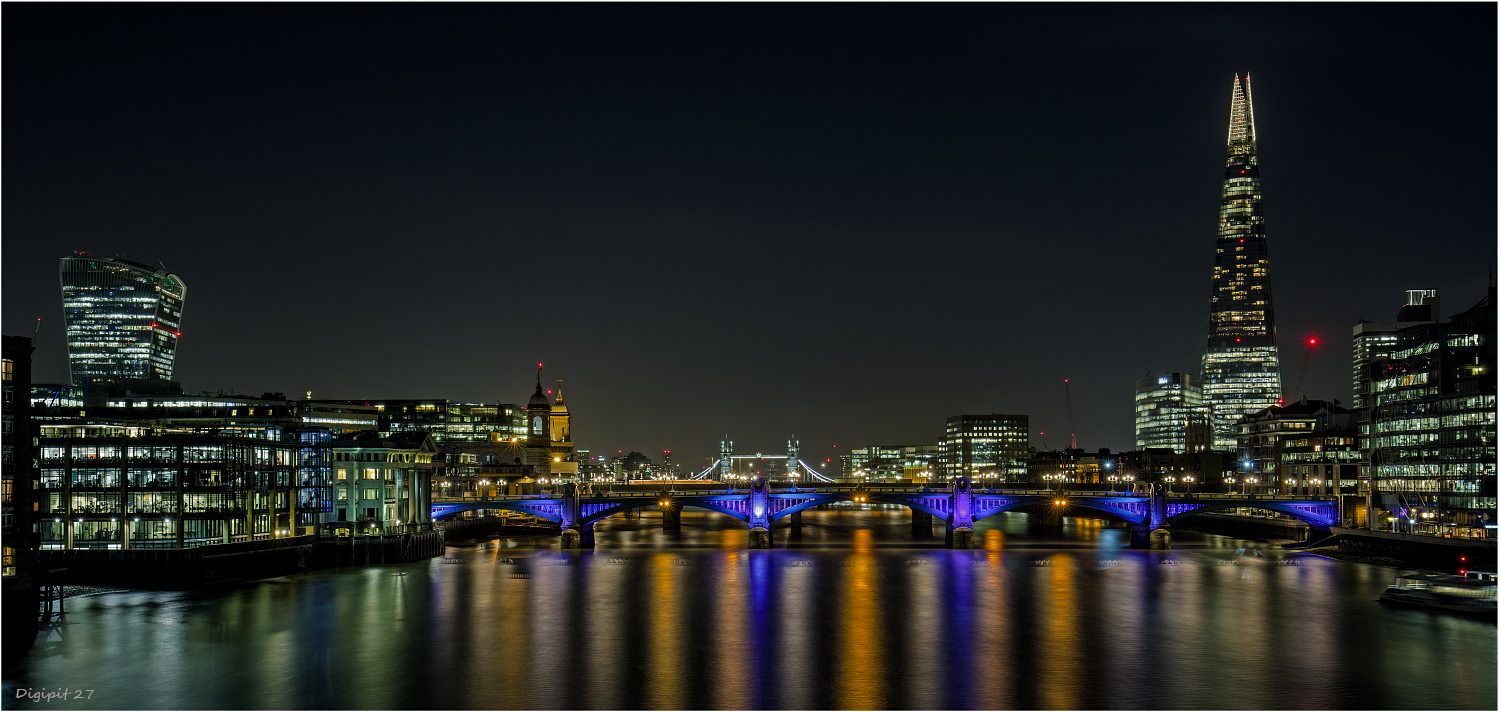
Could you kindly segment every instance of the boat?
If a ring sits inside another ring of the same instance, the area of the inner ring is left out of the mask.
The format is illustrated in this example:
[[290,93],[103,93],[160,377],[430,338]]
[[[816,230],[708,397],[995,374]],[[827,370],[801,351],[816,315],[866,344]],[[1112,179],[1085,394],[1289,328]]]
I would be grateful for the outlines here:
[[1496,574],[1489,572],[1467,572],[1462,576],[1426,573],[1401,575],[1379,597],[1380,602],[1396,605],[1420,607],[1466,614],[1494,617],[1497,611],[1497,589]]

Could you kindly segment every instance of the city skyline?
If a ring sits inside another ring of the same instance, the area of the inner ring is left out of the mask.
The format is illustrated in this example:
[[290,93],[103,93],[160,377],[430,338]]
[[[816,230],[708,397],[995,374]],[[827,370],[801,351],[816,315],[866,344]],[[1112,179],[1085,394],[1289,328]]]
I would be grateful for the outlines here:
[[[699,70],[658,58],[627,56],[615,70],[591,62],[616,50],[606,9],[539,67],[500,78],[475,69],[480,38],[448,28],[352,70],[353,84],[377,93],[329,90],[295,72],[299,62],[336,46],[358,55],[407,16],[394,9],[374,12],[372,35],[319,47],[306,35],[254,66],[256,20],[215,36],[231,50],[197,46],[193,10],[151,10],[118,20],[168,47],[196,46],[204,60],[192,69],[130,54],[118,68],[103,61],[117,40],[90,23],[60,37],[67,11],[20,8],[40,29],[7,49],[37,57],[10,85],[14,96],[44,108],[10,121],[12,202],[4,317],[6,333],[28,334],[42,316],[36,380],[67,381],[53,264],[74,250],[163,263],[195,286],[176,370],[187,391],[314,392],[314,398],[424,398],[521,403],[537,360],[567,380],[581,445],[598,452],[674,450],[688,466],[712,455],[724,432],[750,450],[777,451],[792,432],[818,461],[859,445],[938,442],[946,417],[969,413],[1028,413],[1033,446],[1065,444],[1064,378],[1070,378],[1081,447],[1132,447],[1132,384],[1146,373],[1198,372],[1208,242],[1216,210],[1209,161],[1222,159],[1223,81],[1248,68],[1262,85],[1257,119],[1274,188],[1266,213],[1273,226],[1283,369],[1301,362],[1300,337],[1316,333],[1330,345],[1310,361],[1304,392],[1349,403],[1348,331],[1358,318],[1385,321],[1406,288],[1438,288],[1454,313],[1482,297],[1488,270],[1443,256],[1391,259],[1437,234],[1453,252],[1493,259],[1492,101],[1454,88],[1493,82],[1493,67],[1465,59],[1494,41],[1454,42],[1420,33],[1401,47],[1359,48],[1412,27],[1467,27],[1463,8],[1303,11],[1296,31],[1278,7],[1244,12],[1269,49],[1225,50],[1193,36],[1240,9],[1199,7],[1181,13],[1157,49],[1105,72],[1095,65],[1158,11],[1100,8],[1063,45],[1079,56],[1021,77],[1002,68],[1030,49],[942,49],[914,28],[909,48],[882,54],[868,40],[840,39],[870,66],[842,69],[800,35],[753,67],[709,61]],[[1352,152],[1403,132],[1428,138],[1380,154],[1384,190],[1403,197],[1363,212],[1356,181],[1338,181]],[[960,20],[1011,23],[1052,19],[1060,10],[955,7],[938,13],[948,34]],[[1410,97],[1374,119],[1342,120],[1368,99],[1347,77],[1357,70]],[[371,335],[358,349],[301,349],[298,362],[264,355],[304,339],[306,331]],[[474,91],[441,104],[397,70],[405,62]],[[593,74],[663,68],[631,98],[611,94]],[[96,134],[75,131],[101,100],[118,94],[131,111]],[[744,51],[761,18],[717,48],[678,42],[666,46],[712,60]],[[561,21],[544,9],[467,11],[546,31]],[[314,126],[274,119],[291,96],[326,110]],[[1127,179],[1079,170],[1110,150],[1130,156]],[[768,13],[819,27],[831,17],[803,7]],[[377,156],[352,137],[410,136]],[[165,151],[96,146],[125,132]],[[337,23],[338,10],[313,11],[309,32]],[[532,310],[556,316],[540,333],[524,324]],[[901,9],[887,9],[874,26],[900,26]],[[734,17],[733,9],[701,9],[698,21]],[[1098,81],[1137,88],[1098,97]],[[594,120],[575,110],[586,101],[603,102]],[[426,46],[454,46],[457,57],[423,54]],[[891,91],[910,98],[903,109],[882,104]],[[820,94],[818,78],[839,80],[839,91]],[[90,210],[64,210],[83,196]],[[211,67],[220,81],[195,81]],[[462,335],[462,349],[437,334]]]

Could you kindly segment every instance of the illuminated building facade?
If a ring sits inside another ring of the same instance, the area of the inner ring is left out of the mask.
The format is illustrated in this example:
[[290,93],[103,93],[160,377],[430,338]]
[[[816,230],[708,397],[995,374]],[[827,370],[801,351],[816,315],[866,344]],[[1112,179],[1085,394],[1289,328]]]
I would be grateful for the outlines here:
[[[1496,414],[1495,343],[1496,333],[1495,284],[1491,282],[1488,295],[1472,308],[1444,322],[1418,322],[1395,331],[1395,341],[1385,357],[1371,360],[1366,401],[1369,411],[1368,462],[1371,523],[1381,529],[1452,536],[1484,536],[1496,522]],[[1434,316],[1408,313],[1408,317]]]
[[97,378],[171,381],[186,290],[181,278],[167,270],[120,259],[77,256],[60,259],[60,274],[71,383],[82,387]]
[[1239,465],[1237,469],[1238,489],[1252,493],[1337,495],[1347,493],[1355,485],[1362,456],[1357,446],[1355,413],[1335,402],[1304,399],[1245,415],[1237,423]]
[[957,415],[947,419],[939,456],[942,473],[946,478],[965,476],[975,480],[998,482],[1023,482],[1027,475],[1029,417],[1024,415],[989,414],[985,415]]
[[430,435],[424,432],[403,432],[386,439],[371,430],[348,440],[333,441],[332,448],[333,489],[335,521],[328,526],[340,533],[399,533],[430,528],[433,472],[439,467],[433,462],[439,450]]
[[233,430],[161,431],[139,421],[131,423],[40,423],[37,527],[43,549],[174,549],[311,534],[328,516],[331,510],[328,463],[332,439],[327,429],[268,426]]
[[1279,363],[1266,236],[1261,205],[1261,189],[1249,74],[1242,82],[1237,74],[1232,89],[1226,164],[1212,284],[1208,339],[1202,362],[1202,394],[1212,414],[1216,448],[1231,449],[1235,446],[1235,424],[1242,415],[1276,405],[1281,395]]
[[851,450],[849,454],[841,456],[842,470],[846,476],[866,481],[884,481],[905,480],[920,482],[937,477],[942,450],[941,445],[919,445],[915,446],[870,446]]
[[370,401],[379,414],[379,431],[385,436],[401,432],[421,431],[430,433],[437,443],[480,441],[523,440],[528,436],[524,409],[517,405],[505,403],[494,404],[464,403],[441,399],[422,400],[378,400]]
[[1190,451],[1189,434],[1196,427],[1200,435],[1192,445],[1193,450],[1208,444],[1202,441],[1202,426],[1208,422],[1208,408],[1203,404],[1198,379],[1189,374],[1169,373],[1160,376],[1138,379],[1135,384],[1135,445],[1137,449],[1166,448],[1180,454]]
[[[1370,393],[1372,381],[1377,380],[1375,365],[1390,359],[1395,350],[1398,332],[1420,324],[1436,322],[1441,318],[1440,302],[1435,289],[1407,290],[1407,301],[1401,308],[1394,322],[1374,322],[1362,321],[1353,327],[1353,406],[1356,416],[1360,447],[1368,457],[1371,413],[1374,401]],[[1366,490],[1369,474],[1367,466],[1361,474],[1361,488]]]

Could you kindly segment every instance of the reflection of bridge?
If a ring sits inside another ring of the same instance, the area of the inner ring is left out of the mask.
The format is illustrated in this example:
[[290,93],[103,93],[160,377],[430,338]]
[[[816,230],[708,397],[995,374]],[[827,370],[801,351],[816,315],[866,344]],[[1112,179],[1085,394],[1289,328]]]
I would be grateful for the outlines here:
[[563,530],[563,548],[593,548],[593,523],[613,514],[651,505],[661,509],[665,527],[679,528],[682,507],[694,507],[722,513],[746,522],[751,532],[751,548],[770,548],[772,522],[786,518],[800,524],[800,512],[809,508],[841,501],[894,504],[912,509],[914,525],[930,524],[935,516],[946,524],[948,547],[965,549],[973,547],[973,527],[979,519],[1026,507],[1060,523],[1062,514],[1078,507],[1116,516],[1132,524],[1131,547],[1140,548],[1169,546],[1169,538],[1156,534],[1191,516],[1217,510],[1243,507],[1275,511],[1305,521],[1318,530],[1338,523],[1337,501],[1250,495],[1169,495],[1162,483],[1153,483],[1152,492],[1136,494],[973,490],[967,478],[958,478],[951,489],[841,487],[771,490],[765,479],[753,480],[750,490],[682,493],[581,494],[570,484],[561,496],[523,496],[476,500],[438,500],[431,506],[434,520],[464,511],[505,509],[532,515],[558,524]]

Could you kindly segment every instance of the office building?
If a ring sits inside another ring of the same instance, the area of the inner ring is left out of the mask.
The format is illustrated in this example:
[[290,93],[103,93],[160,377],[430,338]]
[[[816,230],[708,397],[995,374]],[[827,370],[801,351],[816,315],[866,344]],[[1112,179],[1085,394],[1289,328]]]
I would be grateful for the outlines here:
[[[1444,322],[1420,322],[1396,330],[1387,356],[1370,360],[1367,404],[1370,409],[1368,448],[1371,527],[1399,531],[1469,537],[1486,535],[1486,528],[1496,524],[1496,474],[1495,285],[1492,277],[1488,295],[1473,307]],[[1418,319],[1433,314],[1407,314]]]
[[925,482],[938,477],[942,448],[939,444],[929,445],[900,445],[870,446],[852,449],[848,454],[841,456],[843,470],[849,478],[872,482],[887,481]]
[[505,403],[466,403],[442,399],[420,400],[373,400],[369,403],[374,406],[378,415],[380,433],[386,437],[394,433],[418,431],[429,432],[437,443],[501,440],[524,440],[526,436],[524,409],[517,405]]
[[[34,453],[32,439],[34,433],[30,399],[33,345],[29,337],[3,336],[3,356],[0,360],[0,387],[3,391],[3,422],[3,435],[0,439],[3,455],[0,459],[0,525],[0,542],[3,546],[3,562],[0,573],[5,577],[29,574],[30,552],[36,547],[31,532],[33,494],[32,490]],[[7,589],[7,602],[11,598]]]
[[74,256],[60,259],[60,275],[69,366],[73,386],[89,386],[96,378],[112,381],[171,381],[187,288],[179,276],[164,269],[115,258]]
[[1370,420],[1373,403],[1370,393],[1371,382],[1376,379],[1374,364],[1389,361],[1395,348],[1398,332],[1416,325],[1436,322],[1441,319],[1440,301],[1435,289],[1407,289],[1407,299],[1398,312],[1395,320],[1390,322],[1371,322],[1362,320],[1353,327],[1352,349],[1353,355],[1353,409],[1355,413],[1360,449],[1365,452],[1366,465],[1360,477],[1366,482],[1360,487],[1366,490],[1369,476],[1368,461]]
[[1362,457],[1357,445],[1357,418],[1352,410],[1334,402],[1304,399],[1243,416],[1237,424],[1239,466],[1233,475],[1235,490],[1251,493],[1341,495],[1354,493]]
[[1222,189],[1209,318],[1209,333],[1202,363],[1202,396],[1212,413],[1216,449],[1235,448],[1235,424],[1242,415],[1276,405],[1282,394],[1266,232],[1262,213],[1256,137],[1249,74],[1242,83],[1237,74],[1232,89],[1225,175]]
[[1170,449],[1177,453],[1189,452],[1189,430],[1195,433],[1193,449],[1208,449],[1203,426],[1209,422],[1208,408],[1203,404],[1198,379],[1190,374],[1170,373],[1159,376],[1138,379],[1135,384],[1135,445],[1136,449],[1159,448]]
[[331,436],[326,429],[268,426],[227,431],[161,431],[142,421],[127,423],[44,423],[39,425],[37,515],[42,549],[101,549],[182,548],[310,534],[326,519],[332,505],[328,485],[328,464]]
[[1027,475],[1029,417],[1024,415],[989,414],[985,415],[958,415],[947,418],[943,440],[939,443],[939,463],[944,477],[950,479],[960,476],[966,476],[977,482],[1022,482]]

